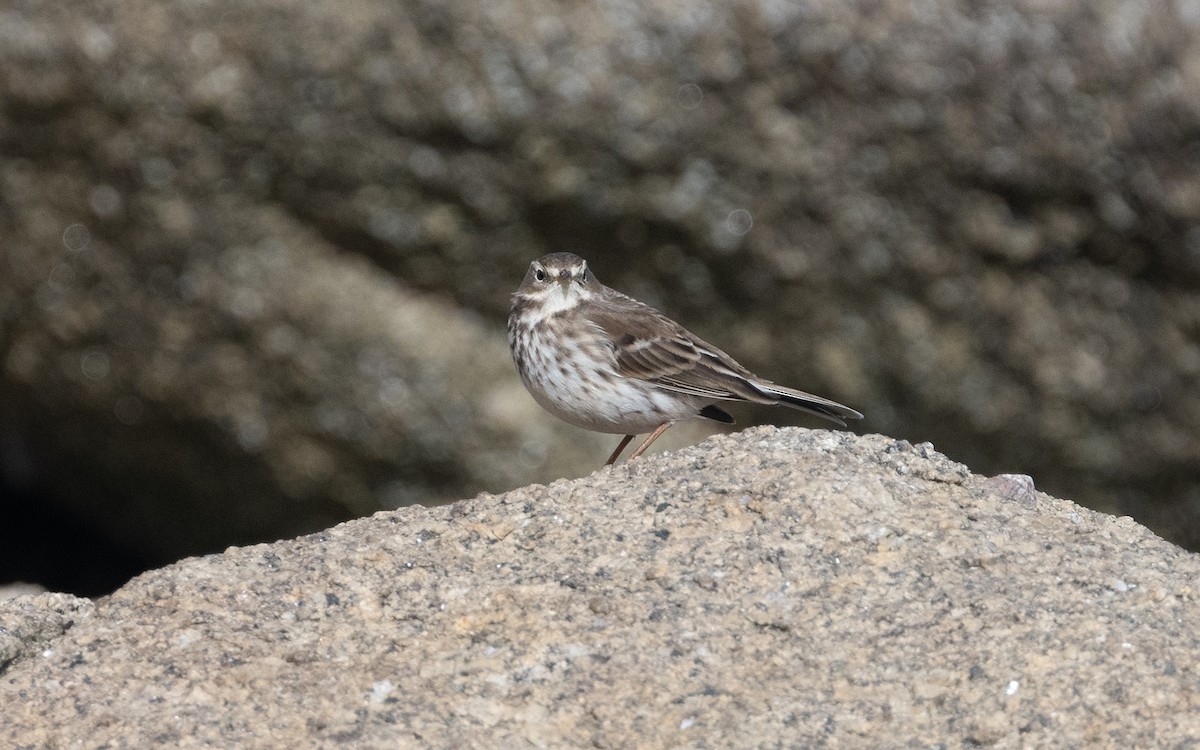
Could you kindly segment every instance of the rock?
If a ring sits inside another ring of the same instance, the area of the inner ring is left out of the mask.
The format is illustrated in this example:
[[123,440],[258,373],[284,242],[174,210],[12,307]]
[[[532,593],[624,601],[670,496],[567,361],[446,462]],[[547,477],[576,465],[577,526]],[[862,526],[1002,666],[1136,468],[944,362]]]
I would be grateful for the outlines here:
[[209,249],[188,256],[160,254],[163,287],[140,285],[141,265],[127,262],[126,250],[97,239],[67,262],[61,287],[38,281],[65,261],[30,251],[19,315],[10,321],[0,394],[0,440],[4,475],[47,491],[98,530],[151,559],[170,562],[184,551],[198,552],[310,530],[384,507],[439,502],[486,486],[510,488],[537,471],[603,461],[605,441],[555,422],[523,394],[503,338],[461,309],[406,289],[360,263],[338,258],[332,247],[303,232],[277,211],[205,206],[197,230]]
[[47,592],[46,588],[39,585],[17,581],[4,585],[0,585],[0,600],[14,598],[18,596],[30,596]]
[[1039,493],[1021,477],[982,478],[926,446],[874,436],[791,429],[758,428],[566,481],[429,508],[408,507],[343,524],[312,536],[227,551],[148,572],[94,604],[46,595],[0,603],[0,631],[21,646],[0,675],[0,745],[9,746],[194,744],[212,746],[352,744],[357,747],[904,746],[1147,746],[1200,742],[1200,698],[1194,688],[1200,611],[1195,605],[1200,560],[1133,523]]
[[[668,311],[766,376],[861,408],[870,430],[941,445],[982,472],[1030,474],[1042,487],[1097,508],[1132,513],[1193,544],[1200,444],[1200,293],[1200,153],[1195,148],[1195,23],[1177,3],[1015,1],[997,9],[959,0],[892,5],[726,2],[699,11],[655,1],[609,10],[584,2],[210,2],[99,0],[89,3],[16,3],[0,22],[0,397],[0,465],[6,482],[26,481],[123,544],[156,559],[320,527],[340,518],[410,502],[430,503],[565,475],[600,443],[554,424],[525,399],[505,357],[502,327],[509,294],[533,256],[566,248],[591,258],[600,279]],[[750,411],[743,422],[789,417]]]
[[46,650],[77,622],[88,618],[95,607],[90,600],[59,593],[31,592],[10,596],[7,591],[0,607],[0,674],[5,673],[11,665],[23,659],[32,659],[50,655]]

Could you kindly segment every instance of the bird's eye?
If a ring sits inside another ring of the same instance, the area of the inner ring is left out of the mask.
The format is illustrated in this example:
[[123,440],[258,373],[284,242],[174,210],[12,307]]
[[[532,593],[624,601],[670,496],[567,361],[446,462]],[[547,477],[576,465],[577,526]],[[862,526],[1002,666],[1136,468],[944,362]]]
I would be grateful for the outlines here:
[[537,281],[541,282],[545,280],[546,276],[544,270],[540,268],[535,269],[534,276]]

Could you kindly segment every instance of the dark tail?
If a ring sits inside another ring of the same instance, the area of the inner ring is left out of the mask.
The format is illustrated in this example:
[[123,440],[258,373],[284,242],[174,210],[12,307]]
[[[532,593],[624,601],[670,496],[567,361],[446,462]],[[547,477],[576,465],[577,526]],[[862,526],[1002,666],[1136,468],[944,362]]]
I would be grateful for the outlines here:
[[764,394],[778,398],[780,403],[831,421],[845,427],[845,419],[863,420],[863,414],[840,403],[804,392],[772,384],[754,383],[755,387]]

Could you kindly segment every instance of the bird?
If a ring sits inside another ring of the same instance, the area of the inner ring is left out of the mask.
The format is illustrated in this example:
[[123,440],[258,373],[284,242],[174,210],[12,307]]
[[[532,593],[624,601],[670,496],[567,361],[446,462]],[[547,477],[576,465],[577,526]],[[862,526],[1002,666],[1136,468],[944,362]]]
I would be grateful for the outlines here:
[[731,425],[735,419],[713,402],[732,401],[789,406],[846,427],[845,419],[863,419],[861,412],[829,399],[776,384],[752,373],[727,354],[657,310],[601,283],[580,255],[557,251],[533,261],[513,297],[506,329],[513,358],[523,384],[538,404],[564,422],[592,431],[624,435],[605,465],[613,465],[635,435],[649,433],[627,460],[637,458],[674,423],[699,417]]

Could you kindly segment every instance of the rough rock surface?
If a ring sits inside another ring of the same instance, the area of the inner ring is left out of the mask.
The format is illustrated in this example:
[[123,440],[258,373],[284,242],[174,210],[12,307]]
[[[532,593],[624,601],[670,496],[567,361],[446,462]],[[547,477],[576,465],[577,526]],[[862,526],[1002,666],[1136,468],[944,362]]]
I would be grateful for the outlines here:
[[[286,532],[400,502],[442,500],[564,475],[565,447],[587,439],[555,427],[522,396],[505,358],[499,319],[530,257],[567,248],[591,256],[602,279],[665,307],[768,377],[833,396],[867,412],[870,430],[941,444],[980,470],[1026,472],[1064,497],[1154,520],[1185,542],[1194,531],[1200,439],[1200,198],[1197,17],[1189,4],[1107,0],[1089,3],[770,3],[423,2],[17,1],[0,10],[0,463],[6,484],[27,483],[120,542],[153,556]],[[252,494],[253,508],[229,502]]]
[[431,508],[409,507],[344,524],[315,535],[185,561],[144,574],[95,604],[57,594],[0,602],[0,743],[6,747],[191,745],[267,747],[351,744],[357,747],[1183,747],[1200,741],[1200,609],[1196,605],[1200,560],[1127,519],[1100,514],[1037,492],[1024,476],[979,477],[927,447],[875,436],[791,429],[758,428],[587,476]]

